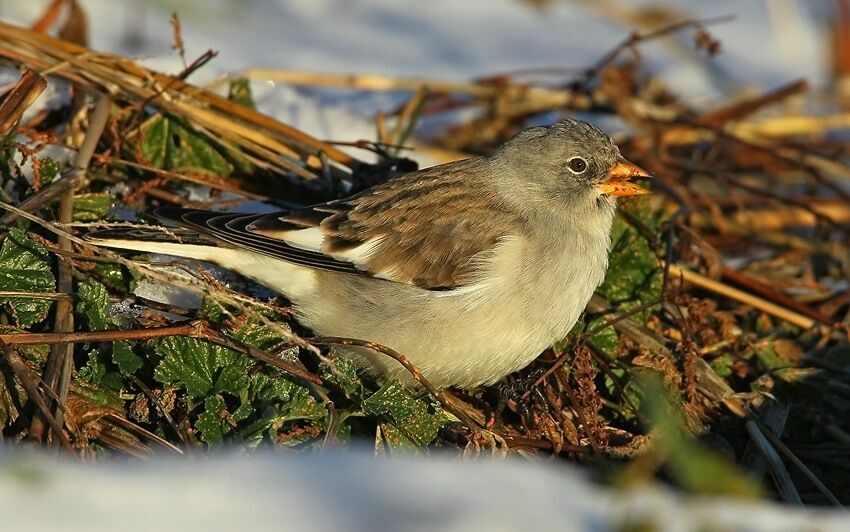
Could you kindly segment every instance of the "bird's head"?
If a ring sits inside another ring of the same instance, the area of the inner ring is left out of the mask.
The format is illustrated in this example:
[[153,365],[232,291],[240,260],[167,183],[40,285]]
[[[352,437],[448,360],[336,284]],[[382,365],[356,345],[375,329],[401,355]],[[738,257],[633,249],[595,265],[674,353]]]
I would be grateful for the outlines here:
[[530,209],[547,209],[592,214],[596,211],[613,212],[617,198],[649,194],[648,190],[633,181],[650,176],[647,172],[622,157],[617,146],[602,130],[587,122],[569,119],[547,127],[533,127],[520,132],[494,152],[490,160],[500,166],[512,193]]

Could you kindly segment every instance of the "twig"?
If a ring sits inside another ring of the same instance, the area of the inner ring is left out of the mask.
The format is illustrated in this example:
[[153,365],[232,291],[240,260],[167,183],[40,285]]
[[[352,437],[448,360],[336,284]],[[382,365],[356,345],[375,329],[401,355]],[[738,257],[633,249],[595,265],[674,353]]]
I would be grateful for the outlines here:
[[178,13],[175,10],[172,14],[170,21],[173,29],[173,34],[174,42],[172,45],[172,50],[177,50],[185,69],[187,68],[186,55],[184,42],[182,34],[181,23]]
[[[703,358],[695,358],[694,363],[694,369],[697,379],[697,387],[700,393],[716,403],[725,405],[731,412],[740,417],[744,417],[747,413],[746,407],[740,399],[736,397],[734,391],[725,380],[721,378]],[[628,337],[652,353],[676,361],[675,355],[665,346],[662,339],[632,318],[626,318],[614,324],[614,328],[620,333]],[[605,299],[598,295],[593,295],[587,307],[588,312],[603,313],[609,311],[610,305]]]
[[[77,188],[83,185],[85,181],[85,176],[77,173],[73,170],[63,173],[62,177],[25,199],[18,207],[20,211],[31,213],[51,204],[62,196],[66,191]],[[0,218],[0,224],[8,226],[21,216],[20,214],[10,211]]]
[[749,290],[756,293],[765,298],[772,301],[781,306],[788,308],[797,313],[808,317],[821,323],[826,326],[830,326],[833,324],[829,320],[818,311],[796,301],[773,289],[771,286],[751,278],[732,269],[725,266],[721,269],[722,276],[732,282],[740,286],[744,286]]
[[219,143],[234,147],[240,146],[259,156],[258,163],[266,168],[288,170],[305,179],[314,179],[316,175],[303,168],[299,159],[310,157],[323,150],[338,164],[353,169],[362,164],[357,159],[302,132],[206,90],[193,87],[178,79],[145,69],[126,58],[97,53],[97,61],[91,61],[92,51],[84,47],[56,39],[5,23],[0,23],[0,55],[38,69],[50,69],[52,73],[81,86],[94,90],[116,90],[124,100],[143,101],[157,92],[157,87],[169,86],[168,91],[150,103],[163,111],[186,118],[197,127],[217,133]]
[[120,426],[126,430],[138,433],[143,436],[176,454],[183,455],[183,450],[154,433],[123,417],[114,413],[107,413],[104,418]]
[[253,193],[245,190],[223,179],[201,174],[195,175],[175,172],[154,167],[150,165],[127,160],[104,154],[95,154],[95,158],[100,162],[125,166],[149,172],[161,177],[179,180],[210,187],[210,188],[222,190],[239,194],[251,199],[262,201],[267,201],[271,198],[267,196]]
[[116,330],[72,332],[34,333],[0,333],[0,340],[12,345],[43,345],[85,343],[112,342],[122,340],[132,341],[153,339],[170,336],[185,336],[195,338],[200,338],[198,322],[194,321],[179,325],[141,329]]
[[766,438],[800,470],[832,504],[839,508],[843,508],[842,504],[835,496],[811,470],[775,435],[761,421],[757,416],[751,416],[751,421],[754,421]]
[[293,376],[315,385],[322,385],[323,382],[321,378],[297,365],[286,361],[267,352],[249,345],[230,338],[216,331],[206,322],[201,322],[202,335],[198,337],[209,341],[218,345],[238,351],[279,369]]
[[592,425],[592,421],[588,418],[587,414],[577,394],[570,385],[568,377],[566,372],[562,371],[554,374],[561,387],[567,395],[577,416],[579,421],[582,425],[592,448],[596,455],[602,455],[602,448]]
[[[520,448],[524,447],[543,450],[556,450],[556,445],[551,441],[543,439],[537,439],[514,435],[501,434],[500,435],[511,448]],[[565,443],[558,443],[557,447],[562,453],[585,454],[590,451],[587,447]]]
[[715,127],[721,126],[732,120],[738,120],[754,113],[766,106],[774,104],[794,95],[807,91],[809,86],[805,79],[799,79],[753,98],[722,107],[713,111],[704,114],[695,120],[698,124]]
[[337,87],[360,90],[383,91],[405,90],[418,91],[424,89],[437,93],[460,93],[482,99],[492,99],[508,93],[521,93],[530,100],[539,100],[555,108],[571,100],[572,95],[569,91],[531,87],[523,85],[510,85],[475,82],[452,81],[432,79],[398,78],[383,76],[358,74],[350,75],[342,75],[270,69],[251,68],[242,73],[239,77],[268,80],[297,85],[311,85]]
[[582,79],[572,84],[572,88],[582,90],[608,66],[616,60],[622,52],[632,48],[641,43],[666,36],[688,28],[700,29],[710,25],[727,22],[735,18],[734,14],[701,19],[689,19],[665,26],[656,30],[644,33],[634,32],[609,51],[592,67],[586,70]]
[[179,429],[173,418],[160,400],[156,397],[151,389],[140,379],[134,375],[127,373],[126,377],[133,381],[140,390],[152,401],[175,433],[184,445],[187,443],[186,437]]
[[13,298],[22,298],[37,299],[56,300],[71,299],[73,298],[72,294],[62,293],[27,292],[25,291],[0,291],[0,299]]

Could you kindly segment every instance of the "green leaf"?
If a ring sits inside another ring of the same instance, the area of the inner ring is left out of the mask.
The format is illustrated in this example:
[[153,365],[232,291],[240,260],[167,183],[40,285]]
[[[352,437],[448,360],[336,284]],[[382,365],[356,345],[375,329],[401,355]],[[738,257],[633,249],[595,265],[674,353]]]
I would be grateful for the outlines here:
[[[621,312],[630,310],[644,303],[659,299],[662,279],[655,256],[646,239],[627,223],[619,214],[612,230],[612,250],[610,255],[608,272],[605,280],[599,291],[612,303],[628,302],[617,309]],[[657,230],[657,221],[653,219],[648,199],[637,198],[624,204],[623,208],[653,231]],[[638,315],[638,319],[646,319],[649,310]]]
[[214,444],[221,443],[225,435],[231,431],[230,427],[222,417],[221,412],[226,410],[225,400],[219,395],[214,395],[204,400],[204,411],[199,415],[194,427],[199,431],[199,436],[201,440],[209,444]]
[[104,278],[116,286],[124,288],[128,288],[125,277],[120,265],[112,263],[98,262],[95,266],[95,270]]
[[275,349],[287,341],[286,339],[278,333],[258,320],[251,320],[244,325],[234,334],[234,338],[244,343],[263,350],[270,351]]
[[251,109],[256,109],[249,80],[245,78],[238,78],[230,81],[228,97],[229,100]]
[[330,359],[335,368],[331,368],[327,363],[323,362],[319,365],[322,378],[327,381],[334,383],[341,387],[349,399],[358,399],[362,397],[364,392],[364,388],[362,383],[358,377],[355,364],[351,359],[345,356],[337,354]]
[[[160,382],[187,389],[190,410],[198,400],[203,400],[204,410],[198,417],[195,425],[201,433],[201,439],[209,443],[218,443],[235,430],[243,442],[255,446],[267,437],[275,441],[279,430],[288,422],[302,420],[317,423],[323,422],[327,415],[326,409],[313,398],[309,390],[272,368],[265,367],[249,372],[256,365],[253,359],[238,352],[203,341],[179,337],[168,337],[158,342],[154,350],[163,358],[154,372],[154,378]],[[239,340],[257,348],[272,349],[284,340],[270,328],[258,322],[252,321],[243,325],[233,336]],[[237,407],[223,421],[219,414],[227,404],[233,405],[238,397]],[[302,436],[287,439],[290,445],[311,437],[314,432],[305,432]],[[235,397],[233,402],[226,398],[225,393]]]
[[88,322],[89,329],[93,331],[100,331],[108,329],[115,325],[113,318],[108,314],[108,293],[104,285],[94,280],[88,280],[78,285],[77,294],[80,300],[77,306],[77,312],[85,316]]
[[[320,421],[328,415],[326,409],[313,398],[307,389],[285,378],[269,376],[260,372],[251,376],[249,389],[241,396],[241,405],[231,417],[232,421],[240,421],[248,418],[252,412],[262,412],[261,417],[240,430],[239,435],[250,446],[258,445],[266,435],[273,439],[276,432],[288,421],[301,420]],[[287,442],[294,445],[303,440]]]
[[140,149],[143,159],[153,166],[178,172],[201,173],[223,176],[229,175],[233,168],[223,155],[203,136],[188,128],[177,118],[170,115],[157,115],[143,125]]
[[726,378],[732,375],[735,361],[735,359],[730,353],[725,353],[713,359],[710,363],[711,368],[722,378]]
[[53,182],[59,174],[60,170],[60,166],[57,161],[50,157],[44,157],[39,160],[41,167],[41,184],[44,186]]
[[123,378],[119,373],[109,370],[106,357],[100,349],[91,349],[88,353],[88,359],[86,365],[80,368],[77,375],[80,380],[87,382],[93,385],[102,387],[108,390],[117,392],[123,389],[124,385]]
[[[406,434],[395,426],[389,423],[380,423],[376,444],[380,445],[382,444],[386,446],[392,454],[401,451],[409,453],[417,451],[418,447],[416,443],[412,441]],[[381,449],[377,445],[376,448]]]
[[596,318],[589,323],[588,327],[588,331],[601,330],[589,337],[589,341],[595,346],[605,352],[613,355],[616,351],[619,340],[619,335],[613,326],[602,328],[608,319]]
[[782,355],[776,348],[780,345],[775,342],[766,342],[758,344],[755,347],[756,356],[763,365],[768,369],[776,370],[777,369],[794,367],[796,361],[790,360]]
[[788,368],[793,366],[793,362],[783,358],[778,354],[772,341],[755,347],[755,354],[759,361],[767,368],[773,370],[784,368]]
[[106,390],[103,386],[95,385],[75,378],[74,385],[74,392],[88,401],[100,406],[106,407],[119,412],[124,410],[125,406],[124,401],[115,390]]
[[90,193],[75,195],[73,199],[73,220],[79,222],[91,222],[103,219],[109,212],[112,203],[112,199],[110,195],[106,193]]
[[205,319],[213,322],[217,322],[225,316],[225,308],[216,300],[208,296],[204,296],[201,302],[201,304],[197,312],[197,317],[200,319]]
[[133,374],[141,368],[143,364],[142,358],[135,354],[130,344],[126,341],[115,341],[113,345],[112,357],[113,361],[123,374]]
[[190,396],[198,398],[221,392],[229,392],[237,396],[248,384],[247,368],[252,364],[252,360],[238,352],[205,341],[182,337],[165,337],[157,343],[155,350],[163,359],[154,371],[154,379],[165,384],[185,387]]
[[434,413],[429,412],[429,406],[425,401],[416,399],[397,381],[391,381],[384,386],[363,402],[363,412],[370,415],[377,415],[388,414],[393,421],[395,426],[417,445],[423,446],[428,444],[435,439],[439,430],[449,422],[447,416],[437,406]]
[[[49,255],[44,248],[27,237],[26,233],[20,229],[14,228],[9,231],[0,250],[0,291],[51,292],[55,290],[55,282],[48,259]],[[9,307],[18,325],[26,327],[45,319],[52,303],[52,301],[26,298],[11,298],[0,301]]]

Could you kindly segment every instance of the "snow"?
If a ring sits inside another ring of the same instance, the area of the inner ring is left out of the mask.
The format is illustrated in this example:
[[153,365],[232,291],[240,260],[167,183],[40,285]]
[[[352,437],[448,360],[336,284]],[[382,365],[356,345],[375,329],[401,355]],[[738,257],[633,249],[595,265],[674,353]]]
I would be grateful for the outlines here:
[[[379,0],[256,0],[237,2],[229,0],[186,0],[171,2],[156,0],[78,0],[89,14],[92,48],[142,58],[147,65],[174,73],[183,67],[172,47],[173,35],[169,20],[173,10],[179,13],[189,61],[209,49],[219,50],[219,56],[190,79],[197,84],[211,82],[221,73],[237,74],[250,66],[336,73],[354,73],[467,80],[473,77],[538,67],[587,67],[632,31],[632,27],[599,14],[665,5],[681,13],[681,18],[735,15],[734,20],[708,27],[722,43],[723,53],[714,59],[694,51],[692,33],[655,42],[642,49],[653,70],[692,101],[709,103],[723,92],[751,85],[765,89],[802,76],[817,84],[825,83],[829,61],[822,27],[825,16],[818,4],[784,0],[763,1],[717,0],[603,2],[553,1],[546,8],[534,9],[519,0],[439,0],[417,1]],[[389,107],[398,100],[391,95],[370,95],[368,106],[362,97],[348,95],[347,106],[314,96],[317,92],[265,83],[259,90],[260,109],[321,138],[343,140],[374,139],[373,115],[362,115],[362,108]],[[32,23],[50,0],[29,0],[0,3],[0,19],[24,24]]]
[[593,530],[651,529],[660,531],[725,530],[770,531],[815,530],[823,532],[847,530],[847,515],[836,511],[794,509],[773,504],[682,497],[654,486],[640,486],[630,490],[604,489],[592,483],[577,468],[549,461],[509,460],[497,463],[483,457],[465,463],[438,453],[423,461],[407,458],[375,459],[364,448],[352,453],[334,450],[321,454],[260,453],[251,457],[232,453],[213,458],[168,456],[145,462],[105,461],[94,464],[60,460],[35,453],[8,453],[0,457],[0,497],[11,511],[4,514],[4,527],[9,530],[53,530],[60,522],[62,530],[110,531],[175,530],[292,530],[307,531],[344,530],[370,532],[376,530],[438,531],[495,530]]

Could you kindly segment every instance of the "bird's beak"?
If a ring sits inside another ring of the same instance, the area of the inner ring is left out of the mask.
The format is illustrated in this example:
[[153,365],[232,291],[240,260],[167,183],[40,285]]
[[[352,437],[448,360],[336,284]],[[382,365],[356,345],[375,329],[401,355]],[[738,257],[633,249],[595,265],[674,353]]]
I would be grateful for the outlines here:
[[649,190],[629,180],[633,178],[646,178],[650,177],[648,172],[634,164],[623,159],[619,159],[617,163],[608,172],[606,180],[598,185],[603,194],[624,197],[650,194]]

